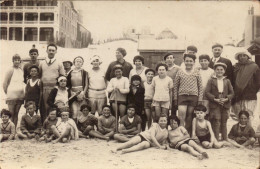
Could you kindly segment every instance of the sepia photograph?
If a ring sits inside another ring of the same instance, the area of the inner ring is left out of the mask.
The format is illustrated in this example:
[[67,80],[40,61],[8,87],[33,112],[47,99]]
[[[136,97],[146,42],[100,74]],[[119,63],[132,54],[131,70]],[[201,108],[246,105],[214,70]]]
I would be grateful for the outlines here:
[[138,0],[105,1],[93,0],[0,0],[0,84],[0,169],[165,169],[179,169],[183,168],[200,169],[259,169],[260,163],[260,2],[256,0],[234,1],[210,0],[212,1],[174,0],[163,1],[159,0],[146,1]]

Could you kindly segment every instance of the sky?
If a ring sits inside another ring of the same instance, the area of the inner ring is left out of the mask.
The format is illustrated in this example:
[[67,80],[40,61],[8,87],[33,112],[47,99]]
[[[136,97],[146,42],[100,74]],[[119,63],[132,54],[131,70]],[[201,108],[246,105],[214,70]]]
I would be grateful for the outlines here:
[[74,1],[74,5],[76,9],[81,11],[83,16],[83,23],[85,26],[92,34],[94,41],[102,40],[111,37],[120,37],[124,29],[132,27],[138,30],[142,29],[144,27],[149,27],[152,33],[157,35],[166,28],[168,28],[180,38],[194,39],[206,42],[209,40],[218,41],[227,41],[230,37],[237,41],[241,41],[245,26],[245,20],[248,14],[249,7],[254,6],[255,14],[260,14],[259,5],[257,1],[207,1],[136,1]]

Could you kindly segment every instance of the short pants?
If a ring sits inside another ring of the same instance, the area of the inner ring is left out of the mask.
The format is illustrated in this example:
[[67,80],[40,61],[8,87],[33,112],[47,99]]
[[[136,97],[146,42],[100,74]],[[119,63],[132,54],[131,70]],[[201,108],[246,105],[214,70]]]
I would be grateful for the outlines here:
[[184,105],[191,106],[195,107],[198,103],[198,96],[194,95],[179,95],[178,98],[178,105]]
[[160,107],[164,108],[169,109],[170,105],[170,101],[153,101],[152,104],[152,106],[156,107]]
[[203,136],[197,136],[200,142],[202,143],[204,141],[208,141],[209,143],[211,138],[210,133],[207,134]]
[[178,142],[176,146],[175,145],[175,149],[177,149],[181,151],[181,146],[184,144],[189,144],[190,141],[194,139],[192,139],[188,138],[187,140]]

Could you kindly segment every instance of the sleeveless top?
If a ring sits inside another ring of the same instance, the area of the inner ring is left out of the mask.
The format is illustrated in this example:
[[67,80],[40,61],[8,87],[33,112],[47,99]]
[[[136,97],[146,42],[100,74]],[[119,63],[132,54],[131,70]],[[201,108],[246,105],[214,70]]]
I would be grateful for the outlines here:
[[204,136],[208,134],[209,132],[209,131],[208,127],[204,128],[200,126],[199,125],[197,119],[196,122],[196,136]]
[[24,83],[23,74],[23,70],[19,68],[14,68],[13,73],[11,78],[10,83],[7,89],[7,100],[23,100],[24,98],[24,85],[25,87]]
[[38,103],[38,102],[40,98],[40,79],[38,79],[34,82],[32,82],[32,79],[29,79],[27,82],[26,86],[25,101],[34,101]]

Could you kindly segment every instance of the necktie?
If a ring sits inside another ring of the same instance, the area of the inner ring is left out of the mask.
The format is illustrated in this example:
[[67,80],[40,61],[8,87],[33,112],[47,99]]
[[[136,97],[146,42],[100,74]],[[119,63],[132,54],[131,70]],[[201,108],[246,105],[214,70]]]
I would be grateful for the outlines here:
[[50,59],[49,64],[51,64],[51,60]]

